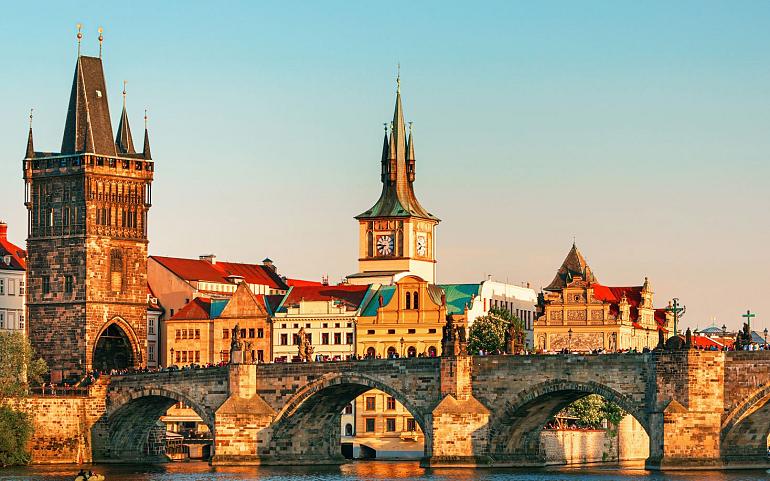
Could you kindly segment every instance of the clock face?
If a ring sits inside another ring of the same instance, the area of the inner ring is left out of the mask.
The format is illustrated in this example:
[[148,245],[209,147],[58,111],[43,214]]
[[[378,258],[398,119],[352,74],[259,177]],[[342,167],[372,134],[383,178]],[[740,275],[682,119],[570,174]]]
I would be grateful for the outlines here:
[[416,239],[416,246],[417,254],[421,256],[425,256],[427,253],[427,239],[425,235],[418,235]]
[[385,256],[392,255],[393,251],[394,244],[392,235],[381,235],[377,237],[377,241],[376,245],[378,254]]

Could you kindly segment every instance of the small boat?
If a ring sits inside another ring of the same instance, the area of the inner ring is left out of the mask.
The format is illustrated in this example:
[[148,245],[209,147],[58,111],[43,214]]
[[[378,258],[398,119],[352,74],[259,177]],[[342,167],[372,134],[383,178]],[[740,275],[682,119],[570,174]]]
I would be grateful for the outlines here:
[[86,474],[82,469],[75,477],[74,481],[105,481],[105,477],[103,475],[91,472],[87,473]]

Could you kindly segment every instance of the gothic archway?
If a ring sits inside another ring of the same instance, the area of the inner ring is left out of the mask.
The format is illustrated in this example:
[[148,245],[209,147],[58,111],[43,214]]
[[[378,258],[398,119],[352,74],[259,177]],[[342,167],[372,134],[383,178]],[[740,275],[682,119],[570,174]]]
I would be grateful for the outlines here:
[[92,368],[104,372],[108,372],[114,369],[120,370],[135,367],[141,362],[138,353],[136,337],[128,325],[119,318],[115,318],[103,327],[97,338],[94,348],[92,362]]

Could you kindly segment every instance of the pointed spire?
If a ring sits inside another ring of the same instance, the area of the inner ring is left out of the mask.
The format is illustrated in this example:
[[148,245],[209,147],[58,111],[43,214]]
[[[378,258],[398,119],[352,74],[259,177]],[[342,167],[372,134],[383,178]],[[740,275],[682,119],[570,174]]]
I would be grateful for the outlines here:
[[399,67],[399,73],[397,79],[397,89],[396,102],[392,125],[392,137],[394,141],[392,145],[394,152],[391,152],[391,158],[395,158],[398,162],[402,162],[405,160],[406,150],[406,132],[402,106],[400,90],[400,64]]
[[83,150],[84,153],[95,153],[95,147],[93,139],[92,130],[90,120],[87,120],[86,125],[84,141]]
[[413,122],[409,121],[409,135],[407,144],[408,146],[407,161],[414,162],[415,160],[413,140]]
[[148,120],[147,109],[145,109],[144,121],[145,127],[144,138],[143,155],[144,159],[150,160],[152,159],[151,155],[149,139],[148,130]]
[[33,133],[32,129],[33,113],[34,109],[30,109],[29,120],[29,128],[28,139],[25,158],[29,159],[34,158],[35,154],[33,143]]
[[584,281],[592,284],[599,283],[587,262],[573,241],[571,249],[564,260],[552,282],[544,289],[547,291],[559,291],[565,287],[572,280],[574,275],[581,275]]
[[117,151],[121,153],[135,153],[135,151],[126,108],[126,100],[127,90],[126,92],[127,81],[124,80],[123,87],[123,108],[115,141]]
[[388,124],[384,122],[384,137],[383,148],[382,152],[381,161],[384,162],[389,158],[389,147],[388,128]]

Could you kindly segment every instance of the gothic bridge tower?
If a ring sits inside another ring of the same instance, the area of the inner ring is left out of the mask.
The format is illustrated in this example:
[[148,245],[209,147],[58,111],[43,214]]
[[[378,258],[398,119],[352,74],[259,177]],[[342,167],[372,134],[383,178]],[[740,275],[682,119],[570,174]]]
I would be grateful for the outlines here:
[[146,122],[143,152],[135,151],[125,105],[125,84],[123,99],[123,110],[115,137],[112,129],[101,57],[81,56],[79,51],[60,152],[39,152],[34,149],[31,123],[23,167],[25,184],[25,204],[28,209],[28,277],[27,296],[29,337],[35,349],[48,362],[53,378],[79,375],[88,370],[144,366],[146,360],[147,255],[147,225],[154,165],[151,157]]
[[403,114],[400,90],[400,80],[398,78],[395,109],[389,135],[386,128],[381,159],[381,175],[382,189],[380,197],[374,206],[355,217],[359,222],[359,273],[348,276],[349,283],[358,284],[376,283],[391,284],[397,275],[407,273],[417,275],[431,284],[435,283],[435,229],[440,220],[424,208],[417,199],[413,186],[416,176],[413,134],[410,127],[408,138]]

